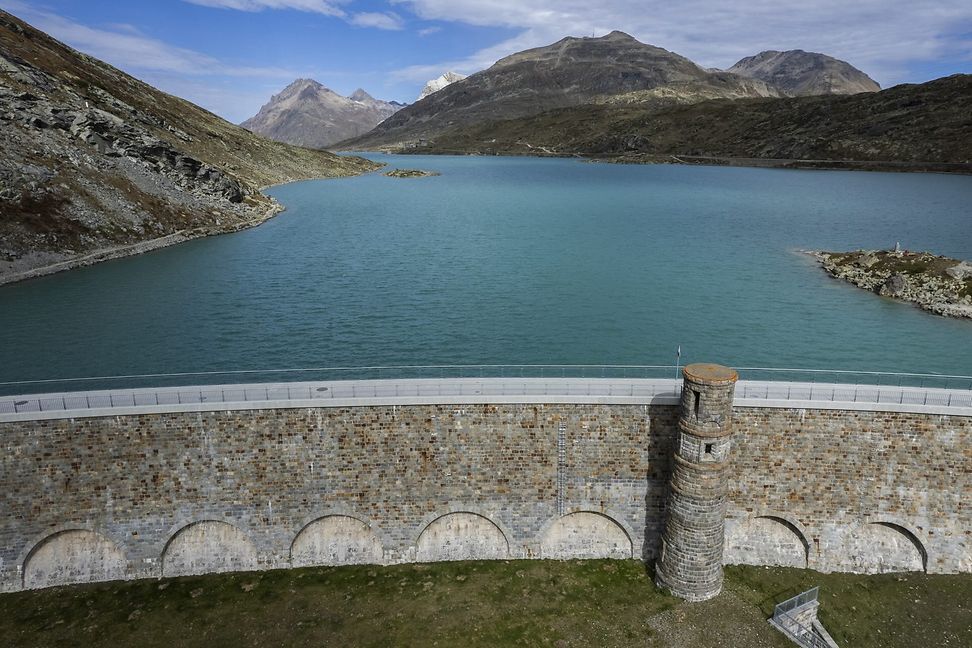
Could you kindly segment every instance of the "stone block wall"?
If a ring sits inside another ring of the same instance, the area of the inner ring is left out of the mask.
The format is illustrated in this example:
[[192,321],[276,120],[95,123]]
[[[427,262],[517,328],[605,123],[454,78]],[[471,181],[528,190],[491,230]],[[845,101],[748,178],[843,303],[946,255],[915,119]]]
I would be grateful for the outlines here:
[[[677,409],[670,405],[427,405],[202,412],[0,423],[0,589],[217,571],[326,564],[377,563],[472,558],[634,557],[654,561],[664,523]],[[804,566],[822,570],[875,571],[922,569],[932,572],[972,572],[972,418],[895,413],[736,407],[726,526],[726,562]],[[558,431],[562,423],[566,460],[558,463]],[[558,507],[558,484],[563,484],[563,516]]]
[[919,570],[937,573],[972,572],[972,421],[971,417],[858,411],[753,408],[735,408],[734,465],[726,527],[727,540],[725,560],[729,563],[801,565],[822,571],[848,571],[866,573]]
[[[0,463],[0,588],[8,590],[73,582],[307,565],[501,558],[639,557],[655,550],[662,522],[675,416],[671,406],[539,405],[424,405],[174,413],[0,424],[4,450]],[[566,458],[563,479],[558,480],[558,431],[563,423]],[[557,504],[559,483],[567,515],[561,518]]]

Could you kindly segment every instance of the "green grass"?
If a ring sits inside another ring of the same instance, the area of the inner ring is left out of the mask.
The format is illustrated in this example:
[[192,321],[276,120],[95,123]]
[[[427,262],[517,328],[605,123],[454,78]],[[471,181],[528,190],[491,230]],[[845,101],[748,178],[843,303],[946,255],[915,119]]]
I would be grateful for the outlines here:
[[694,605],[681,602],[656,589],[643,564],[637,561],[503,561],[372,567],[313,568],[76,586],[0,595],[0,646],[233,646],[557,646],[690,646],[783,647],[791,645],[765,623],[775,603],[814,585],[821,585],[821,616],[831,633],[844,647],[972,645],[972,576],[887,575],[870,577],[773,568],[729,567],[724,593],[712,601]]
[[771,615],[775,603],[818,585],[821,589],[819,618],[840,646],[896,646],[907,647],[972,646],[972,575],[932,575],[913,573],[887,574],[867,576],[848,574],[823,574],[806,570],[775,568],[726,567],[727,583],[745,600],[756,606],[767,616]]

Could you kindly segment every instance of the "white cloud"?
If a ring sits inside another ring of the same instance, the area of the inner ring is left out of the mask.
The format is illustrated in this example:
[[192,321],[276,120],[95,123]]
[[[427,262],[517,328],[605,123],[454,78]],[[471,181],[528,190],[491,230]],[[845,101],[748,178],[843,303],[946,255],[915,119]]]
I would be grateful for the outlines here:
[[266,9],[287,9],[343,17],[346,13],[337,6],[348,0],[339,0],[335,2],[330,2],[323,0],[183,0],[190,3],[203,6],[253,12],[257,12]]
[[404,21],[400,16],[392,12],[363,12],[352,15],[348,21],[355,26],[376,28],[386,30],[400,30],[404,28]]
[[439,26],[432,26],[430,27],[421,29],[417,32],[419,36],[423,37],[431,35],[442,31],[442,28]]
[[585,0],[449,0],[392,0],[393,4],[408,8],[421,19],[517,29],[519,33],[514,37],[461,60],[407,68],[396,73],[401,78],[416,79],[427,78],[427,70],[453,68],[468,72],[487,67],[499,58],[522,49],[549,44],[567,35],[586,36],[621,29],[641,40],[682,54],[706,67],[728,67],[741,58],[766,49],[800,49],[823,52],[845,60],[867,72],[885,86],[899,81],[910,64],[944,58],[961,61],[971,52],[965,35],[972,31],[972,4],[965,0],[917,0],[913,1],[859,0],[850,4],[844,0],[749,0],[744,3],[726,3],[713,0],[602,0],[596,3]]
[[235,65],[194,50],[174,46],[145,35],[132,25],[113,25],[111,29],[99,29],[86,26],[47,11],[34,9],[16,0],[1,0],[0,6],[13,9],[21,16],[27,19],[36,27],[75,48],[126,70],[174,73],[190,76],[216,76],[282,78],[292,78],[296,75],[294,71],[282,68],[270,67]]
[[182,0],[186,2],[202,6],[251,12],[257,12],[265,10],[280,10],[285,9],[322,14],[339,18],[354,26],[387,30],[404,30],[404,19],[394,12],[349,12],[340,7],[350,4],[353,0]]

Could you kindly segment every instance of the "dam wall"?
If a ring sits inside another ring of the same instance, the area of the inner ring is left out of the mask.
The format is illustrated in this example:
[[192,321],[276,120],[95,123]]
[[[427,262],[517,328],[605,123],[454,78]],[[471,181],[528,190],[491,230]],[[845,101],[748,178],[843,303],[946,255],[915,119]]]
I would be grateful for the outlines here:
[[[480,559],[579,558],[611,557],[655,560],[664,531],[678,410],[676,396],[580,396],[568,394],[518,397],[536,402],[448,402],[518,400],[513,398],[437,396],[314,403],[166,406],[72,412],[0,415],[0,510],[0,589],[7,591],[80,582],[317,565]],[[740,398],[737,392],[725,532],[725,562],[809,567],[821,571],[972,572],[972,412],[968,407],[934,408],[828,403]]]

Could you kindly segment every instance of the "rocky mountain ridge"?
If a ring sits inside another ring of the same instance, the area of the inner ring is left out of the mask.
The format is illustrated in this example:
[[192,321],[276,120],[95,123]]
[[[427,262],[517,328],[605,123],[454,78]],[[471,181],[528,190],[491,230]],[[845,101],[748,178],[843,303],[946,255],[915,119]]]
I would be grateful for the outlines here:
[[964,318],[972,318],[972,263],[924,252],[912,252],[895,248],[895,250],[859,250],[851,252],[810,252],[820,262],[825,270],[832,276],[883,296],[910,302],[927,311],[944,316]]
[[377,100],[361,88],[348,97],[344,97],[312,79],[297,79],[269,100],[255,116],[243,122],[242,127],[276,141],[309,148],[323,149],[337,142],[366,133],[403,107],[400,103]]
[[709,92],[722,96],[774,96],[780,93],[762,82],[723,72],[708,72],[683,56],[639,41],[627,34],[617,31],[598,38],[565,38],[553,44],[520,52],[503,58],[487,69],[455,82],[390,117],[368,134],[339,144],[338,148],[350,150],[401,146],[433,138],[446,129],[479,124],[488,121],[532,116],[550,110],[586,104],[601,97],[642,91],[678,84],[692,84],[709,87]]
[[728,72],[746,77],[760,80],[772,85],[788,96],[806,96],[836,94],[844,95],[880,91],[880,86],[864,73],[845,62],[821,53],[807,52],[798,49],[783,52],[770,50],[742,59],[729,68]]
[[592,104],[643,104],[651,109],[718,99],[743,99],[851,91],[852,83],[862,84],[870,78],[846,63],[829,57],[795,50],[775,58],[756,55],[751,66],[742,61],[731,71],[706,69],[673,52],[643,43],[619,30],[598,38],[568,37],[550,45],[512,54],[496,62],[493,66],[454,83],[389,118],[370,133],[339,144],[335,148],[394,150],[405,147],[424,146],[451,129],[469,127],[479,129],[484,124],[513,119],[528,119],[538,114]]
[[0,10],[0,127],[3,139],[0,166],[0,284],[256,224],[278,212],[281,206],[259,191],[262,186],[300,179],[352,175],[377,168],[372,162],[272,143],[181,99],[167,95],[98,60],[72,49]]

